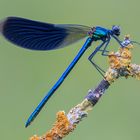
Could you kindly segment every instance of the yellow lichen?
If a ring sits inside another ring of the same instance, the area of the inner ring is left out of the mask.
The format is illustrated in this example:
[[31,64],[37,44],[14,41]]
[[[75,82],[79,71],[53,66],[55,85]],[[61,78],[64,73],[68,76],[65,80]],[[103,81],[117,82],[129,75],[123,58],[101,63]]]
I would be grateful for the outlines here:
[[129,65],[131,62],[132,55],[130,49],[134,47],[133,46],[132,44],[129,44],[127,47],[121,48],[115,53],[113,52],[109,53],[109,57],[108,55],[109,59],[109,64],[111,68],[119,69],[120,67],[124,67]]
[[86,99],[84,99],[82,103],[78,104],[77,107],[78,107],[82,110],[81,111],[89,112],[88,111],[92,110],[93,104],[89,101]]
[[64,111],[60,111],[57,113],[56,122],[54,124],[52,129],[44,135],[41,137],[36,136],[38,135],[34,135],[34,136],[29,139],[31,140],[54,140],[61,139],[67,135],[73,130],[74,130],[75,126],[76,125],[71,125],[69,121],[65,115]]
[[32,140],[41,140],[39,139],[41,138],[36,135],[33,136],[29,139]]
[[[116,52],[110,52],[108,57],[109,61],[109,68],[106,73],[105,75],[105,79],[110,83],[114,82],[119,76],[118,73],[119,75],[118,71],[121,69],[124,69],[122,70],[128,72],[126,73],[128,74],[124,75],[127,79],[128,75],[129,77],[131,60],[132,57],[131,50],[134,46],[132,44],[128,44],[127,46],[119,48],[120,49]],[[128,36],[125,37],[128,39]]]
[[121,66],[117,55],[113,52],[111,52],[111,54],[110,52],[108,56],[109,60],[109,64],[110,68],[120,68],[120,66]]
[[130,73],[130,77],[131,76],[139,80],[140,80],[140,65],[134,64],[130,64],[128,70],[129,68]]

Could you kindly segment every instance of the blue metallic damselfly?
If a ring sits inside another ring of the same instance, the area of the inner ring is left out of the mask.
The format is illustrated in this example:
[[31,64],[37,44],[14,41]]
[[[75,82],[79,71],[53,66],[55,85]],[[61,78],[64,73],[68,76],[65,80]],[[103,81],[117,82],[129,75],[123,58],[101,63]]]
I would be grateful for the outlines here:
[[92,59],[97,52],[101,51],[102,55],[106,56],[108,51],[106,50],[108,45],[110,42],[111,38],[113,38],[121,45],[122,45],[120,39],[119,41],[118,37],[120,34],[120,27],[118,26],[112,26],[112,29],[108,29],[103,27],[97,26],[92,28],[87,26],[72,24],[53,24],[40,22],[22,18],[18,17],[8,17],[6,18],[0,22],[0,31],[3,36],[8,40],[13,43],[23,48],[34,50],[41,50],[39,51],[52,50],[62,48],[76,42],[83,38],[87,37],[86,41],[75,57],[63,73],[50,90],[32,113],[28,119],[26,123],[26,127],[34,120],[41,110],[46,103],[49,99],[63,82],[64,80],[87,49],[91,45],[93,41],[101,41],[101,44],[95,48],[91,55],[88,58],[91,63],[95,66],[97,70],[101,73],[100,71],[103,71],[99,66],[94,63]]

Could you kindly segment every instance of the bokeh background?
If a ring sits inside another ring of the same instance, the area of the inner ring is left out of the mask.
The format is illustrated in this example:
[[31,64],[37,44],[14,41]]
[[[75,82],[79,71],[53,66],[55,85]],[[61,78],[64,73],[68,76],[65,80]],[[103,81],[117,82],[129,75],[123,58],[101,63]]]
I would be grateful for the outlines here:
[[[66,48],[54,51],[48,51],[44,52],[38,51],[33,51],[20,48],[8,42],[2,37],[0,37],[0,138],[4,140],[26,140],[34,134],[41,135],[51,128],[54,121],[56,112],[60,110],[64,110],[68,112],[70,108],[79,103],[80,103],[87,93],[88,89],[93,88],[103,79],[88,61],[87,58],[99,43],[93,43],[91,48],[84,55],[74,69],[67,78],[62,86],[57,90],[55,94],[47,104],[32,125],[27,128],[24,127],[26,121],[29,115],[44,96],[45,94],[52,86],[74,57],[84,42],[86,40],[83,40]],[[9,16],[18,16],[51,23],[74,24],[78,24],[87,25],[92,27],[98,25],[109,28],[115,24],[121,26],[122,34],[119,38],[123,39],[124,34],[131,34],[132,40],[140,41],[140,0],[107,0],[103,1],[99,0],[45,0],[38,1],[32,0],[0,0],[0,19]],[[75,140],[79,139],[82,140],[86,139],[107,140],[136,140],[140,139],[140,81],[131,78],[126,80],[122,78],[113,84],[107,91],[100,101],[86,119],[81,123],[78,126],[74,132],[66,137],[65,140]],[[108,65],[107,58],[103,58],[99,53],[95,59],[105,70]],[[140,46],[136,45],[137,46],[133,51],[133,61],[140,64]],[[112,41],[110,50],[117,50],[119,46],[115,41]]]

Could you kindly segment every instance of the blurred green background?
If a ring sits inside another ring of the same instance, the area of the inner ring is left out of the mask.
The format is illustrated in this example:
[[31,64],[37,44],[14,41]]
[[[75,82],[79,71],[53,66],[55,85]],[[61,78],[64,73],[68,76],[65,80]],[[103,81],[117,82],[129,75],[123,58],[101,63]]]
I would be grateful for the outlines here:
[[[55,120],[55,115],[57,111],[62,110],[68,112],[70,108],[79,103],[80,103],[87,93],[88,89],[93,88],[103,79],[88,61],[87,58],[99,43],[93,43],[91,48],[84,55],[74,69],[67,78],[62,86],[57,90],[55,94],[47,104],[34,122],[30,127],[26,128],[24,126],[27,119],[30,114],[46,93],[52,86],[74,57],[84,42],[84,40],[77,43],[66,48],[54,51],[38,52],[20,48],[8,42],[2,37],[0,39],[0,137],[4,140],[26,140],[31,136],[35,134],[41,135],[51,128]],[[8,16],[18,16],[51,23],[74,24],[78,24],[87,25],[92,27],[98,25],[109,28],[115,24],[121,26],[122,32],[121,39],[126,34],[130,33],[133,40],[140,41],[140,0],[107,0],[103,1],[95,0],[44,0],[39,1],[31,0],[0,0],[0,17],[1,19]],[[99,140],[136,140],[140,139],[140,109],[139,111],[140,103],[140,81],[131,78],[127,80],[123,78],[120,79],[111,86],[94,109],[84,121],[80,123],[74,132],[66,137],[65,140],[75,140],[79,139],[82,140],[86,139],[88,140],[92,139]],[[133,61],[140,64],[140,45],[133,50]],[[108,65],[107,60],[100,55],[96,55],[96,60],[106,69]],[[112,50],[117,50],[118,45],[114,40],[110,45]]]

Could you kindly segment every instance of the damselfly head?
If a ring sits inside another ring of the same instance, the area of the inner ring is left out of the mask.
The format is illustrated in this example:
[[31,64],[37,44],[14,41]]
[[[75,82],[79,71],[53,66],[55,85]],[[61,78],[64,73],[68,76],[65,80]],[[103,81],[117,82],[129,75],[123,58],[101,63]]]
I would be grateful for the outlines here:
[[119,36],[120,34],[120,26],[114,25],[112,27],[112,31],[114,35]]

